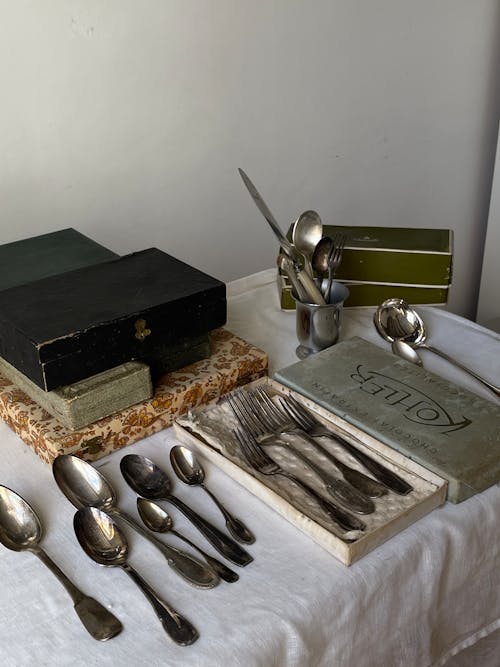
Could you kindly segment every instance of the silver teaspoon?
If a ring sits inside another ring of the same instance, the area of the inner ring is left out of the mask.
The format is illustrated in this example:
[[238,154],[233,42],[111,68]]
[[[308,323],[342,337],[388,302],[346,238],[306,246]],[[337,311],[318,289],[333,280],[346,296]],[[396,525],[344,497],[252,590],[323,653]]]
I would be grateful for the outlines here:
[[175,445],[170,452],[170,459],[172,467],[178,478],[187,485],[196,486],[200,486],[212,499],[223,515],[229,532],[234,538],[241,542],[250,544],[255,542],[255,538],[253,534],[245,525],[242,521],[232,515],[208,488],[205,484],[205,473],[201,464],[191,450],[181,445]]
[[42,535],[42,528],[37,515],[31,506],[20,496],[10,489],[4,486],[0,486],[0,540],[4,546],[14,551],[29,551],[39,558],[59,580],[72,598],[75,610],[85,628],[93,638],[102,641],[108,640],[121,632],[122,628],[121,622],[99,602],[80,591],[39,545]]
[[85,506],[96,507],[122,520],[148,540],[161,551],[166,558],[171,568],[192,584],[202,588],[212,588],[220,581],[212,569],[190,555],[157,539],[147,531],[131,517],[116,506],[116,495],[114,490],[104,477],[91,465],[75,456],[67,454],[56,458],[53,463],[53,471],[54,477],[59,487],[64,494],[77,509]]
[[224,581],[231,583],[236,582],[239,578],[238,574],[217,559],[212,557],[186,537],[172,528],[174,524],[172,517],[156,503],[140,496],[137,500],[137,506],[138,512],[143,522],[150,530],[160,533],[171,533],[188,544],[202,555],[207,562],[217,573]]
[[127,561],[128,555],[128,545],[124,535],[109,515],[94,507],[83,507],[77,511],[74,517],[74,528],[76,536],[82,548],[88,556],[100,565],[111,567],[121,567],[131,578],[141,590],[152,606],[161,622],[166,633],[177,643],[181,645],[188,645],[193,643],[199,636],[195,627],[167,603],[159,597],[153,589],[130,565]]

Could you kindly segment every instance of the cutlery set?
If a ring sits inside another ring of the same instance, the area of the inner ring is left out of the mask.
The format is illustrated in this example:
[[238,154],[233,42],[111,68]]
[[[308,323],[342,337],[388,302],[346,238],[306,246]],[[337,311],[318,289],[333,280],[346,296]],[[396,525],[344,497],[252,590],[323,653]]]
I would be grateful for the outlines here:
[[[277,395],[272,397],[264,387],[259,387],[252,389],[240,389],[228,395],[226,399],[234,414],[238,425],[233,434],[244,458],[250,467],[264,475],[282,475],[312,498],[333,523],[343,532],[345,541],[356,539],[367,528],[360,516],[375,513],[377,500],[390,492],[400,495],[410,494],[414,489],[406,480],[326,427],[306,408],[292,396]],[[296,473],[291,472],[274,460],[268,446],[285,448],[321,481],[322,491],[320,492]],[[320,443],[325,438],[332,440],[364,467],[365,473],[340,460]],[[306,441],[315,453],[332,464],[332,470],[305,454],[303,450],[294,444],[296,440]]]
[[[67,454],[57,457],[53,463],[53,474],[58,487],[77,510],[73,522],[74,532],[83,551],[100,566],[119,567],[131,577],[151,604],[165,631],[177,645],[190,645],[200,636],[194,625],[157,594],[151,586],[128,562],[129,546],[119,524],[125,524],[150,542],[164,555],[173,571],[196,588],[209,589],[218,585],[221,579],[229,583],[237,582],[240,576],[221,561],[208,554],[200,547],[173,528],[173,519],[156,501],[167,501],[182,512],[220,554],[232,563],[243,567],[253,561],[252,557],[238,542],[251,545],[256,539],[241,520],[234,517],[205,485],[203,468],[189,448],[177,446],[171,454],[173,467],[180,480],[189,485],[201,485],[220,510],[232,537],[223,532],[170,492],[171,485],[168,475],[150,459],[139,455],[125,455],[120,462],[120,469],[126,482],[138,495],[137,508],[142,524],[118,507],[116,492],[103,475],[90,464],[75,456]],[[42,535],[41,524],[34,510],[21,496],[4,486],[0,486],[0,542],[13,551],[30,551],[40,558],[62,583],[72,598],[75,610],[84,626],[93,638],[103,642],[121,633],[122,623],[98,602],[82,593],[39,546]],[[173,533],[200,554],[203,560],[156,538],[153,533]]]
[[295,298],[302,303],[324,306],[332,303],[332,285],[335,273],[341,261],[342,253],[346,240],[345,234],[339,233],[332,238],[323,235],[323,225],[318,212],[310,210],[304,211],[296,220],[292,228],[292,243],[286,237],[269,208],[248,176],[243,170],[239,169],[240,175],[254,202],[269,224],[280,243],[281,251],[276,261],[280,269],[288,278],[293,289]]

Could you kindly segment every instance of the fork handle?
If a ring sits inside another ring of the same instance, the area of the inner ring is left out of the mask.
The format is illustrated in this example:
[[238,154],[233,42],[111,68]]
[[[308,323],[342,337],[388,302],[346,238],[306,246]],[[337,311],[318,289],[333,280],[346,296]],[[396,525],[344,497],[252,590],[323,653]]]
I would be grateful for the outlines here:
[[296,484],[312,497],[329,517],[333,519],[342,529],[347,531],[352,530],[358,530],[363,531],[366,527],[365,523],[324,498],[306,483],[286,471],[282,470],[280,474]]

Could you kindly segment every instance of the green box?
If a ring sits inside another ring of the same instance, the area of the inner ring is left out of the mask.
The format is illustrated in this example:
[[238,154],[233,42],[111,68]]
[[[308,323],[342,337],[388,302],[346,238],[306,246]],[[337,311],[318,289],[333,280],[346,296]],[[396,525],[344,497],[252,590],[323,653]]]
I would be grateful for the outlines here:
[[[442,305],[446,304],[452,277],[453,231],[443,229],[394,228],[358,226],[332,226],[324,225],[324,234],[333,238],[338,231],[345,233],[347,238],[342,257],[335,279],[345,284],[351,292],[345,304],[346,307],[375,306],[390,297],[401,298],[412,304],[423,304]],[[290,285],[286,276],[278,275],[278,286],[282,309],[289,310],[295,308]],[[291,237],[291,227],[287,236]]]

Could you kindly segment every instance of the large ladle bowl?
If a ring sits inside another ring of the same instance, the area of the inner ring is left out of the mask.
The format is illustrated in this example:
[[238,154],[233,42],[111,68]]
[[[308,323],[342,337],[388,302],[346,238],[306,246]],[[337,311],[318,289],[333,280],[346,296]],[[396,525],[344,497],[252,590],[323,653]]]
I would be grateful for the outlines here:
[[500,388],[491,383],[463,364],[442,351],[426,343],[427,335],[427,330],[423,321],[420,316],[405,300],[398,298],[392,298],[384,301],[377,309],[374,315],[374,324],[379,334],[387,341],[391,343],[398,340],[404,341],[414,349],[423,349],[431,351],[472,376],[500,398]]

